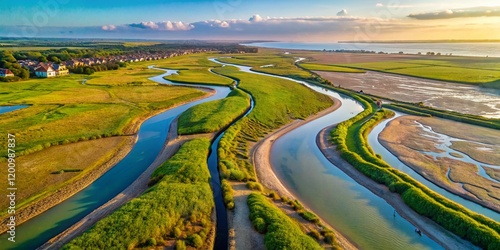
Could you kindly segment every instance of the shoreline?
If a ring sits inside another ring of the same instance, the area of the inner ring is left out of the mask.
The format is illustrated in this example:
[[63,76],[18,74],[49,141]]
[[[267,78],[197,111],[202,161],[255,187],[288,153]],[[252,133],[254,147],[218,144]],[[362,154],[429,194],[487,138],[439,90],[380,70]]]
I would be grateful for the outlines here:
[[[286,196],[292,199],[296,199],[296,197],[281,181],[276,175],[270,163],[270,154],[271,148],[275,140],[293,130],[307,123],[322,117],[338,109],[342,104],[341,100],[331,97],[334,101],[334,104],[330,107],[322,111],[303,120],[295,120],[282,127],[275,130],[266,136],[252,147],[250,151],[251,159],[255,167],[257,181],[266,187],[277,192],[281,196]],[[323,224],[331,228],[334,232],[337,240],[344,249],[358,249],[358,247],[339,231],[334,227],[319,216],[318,216]],[[305,204],[302,201],[301,204],[308,210],[314,212]]]
[[[166,111],[188,103],[188,101],[181,102],[167,108],[158,110],[140,118],[129,126],[136,128],[134,134],[128,135],[124,135],[131,137],[127,143],[118,150],[113,157],[105,163],[97,167],[86,175],[81,177],[59,189],[53,193],[37,200],[26,206],[21,208],[16,211],[17,227],[37,216],[68,199],[74,195],[87,187],[111,169],[123,159],[133,148],[138,138],[138,131],[144,121],[161,113]],[[0,234],[5,233],[8,229],[5,222],[9,219],[7,215],[2,220],[2,224],[0,227]],[[205,91],[208,93],[204,95],[189,101],[190,102],[196,101],[210,97],[216,92],[213,91]]]
[[436,223],[429,219],[420,215],[406,205],[402,199],[398,194],[390,192],[386,186],[377,183],[357,170],[344,160],[340,156],[334,145],[331,144],[329,140],[329,133],[337,124],[323,128],[316,138],[316,143],[325,157],[333,164],[358,183],[386,201],[388,203],[396,210],[399,215],[418,228],[427,236],[439,244],[447,249],[474,249],[478,248],[468,241],[464,240],[443,228]]

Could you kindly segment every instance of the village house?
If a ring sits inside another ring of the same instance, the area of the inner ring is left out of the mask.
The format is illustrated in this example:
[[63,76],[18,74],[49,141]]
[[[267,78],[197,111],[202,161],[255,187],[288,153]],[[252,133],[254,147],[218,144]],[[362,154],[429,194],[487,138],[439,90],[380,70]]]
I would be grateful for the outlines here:
[[50,66],[42,63],[37,67],[35,69],[35,74],[37,77],[44,78],[55,77],[56,75],[56,71]]
[[13,77],[14,75],[12,71],[8,69],[0,68],[0,77]]
[[65,65],[59,64],[52,64],[51,68],[52,67],[55,70],[56,74],[56,76],[62,76],[67,75],[69,74],[69,70],[67,69]]

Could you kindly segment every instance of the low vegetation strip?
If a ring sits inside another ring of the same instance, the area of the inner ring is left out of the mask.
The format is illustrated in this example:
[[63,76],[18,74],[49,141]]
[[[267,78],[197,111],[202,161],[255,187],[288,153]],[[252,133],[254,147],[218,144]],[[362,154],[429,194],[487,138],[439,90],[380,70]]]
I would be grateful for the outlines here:
[[178,247],[189,245],[197,249],[209,247],[211,243],[206,241],[207,235],[212,227],[210,216],[214,206],[212,192],[210,186],[210,175],[206,161],[209,151],[210,141],[206,139],[195,139],[184,144],[174,156],[159,167],[154,173],[151,178],[152,187],[142,195],[132,200],[104,219],[96,223],[94,227],[69,243],[62,249],[129,249],[159,246],[164,246],[168,240],[176,240]]
[[182,69],[178,71],[178,74],[174,74],[164,77],[165,79],[170,81],[183,83],[190,84],[197,84],[216,85],[220,85],[227,86],[233,84],[233,81],[227,78],[222,77],[212,74],[209,70],[209,68],[192,68],[187,69]]
[[248,95],[241,90],[235,89],[226,98],[219,100],[203,103],[186,110],[179,118],[178,133],[182,135],[191,134],[215,132],[228,125],[240,116],[243,115],[250,105],[250,99]]
[[255,193],[249,195],[247,202],[250,210],[250,219],[256,230],[260,233],[265,234],[265,244],[267,249],[322,249],[322,247],[314,240],[301,230],[300,226],[286,215],[263,195]]
[[[332,141],[337,144],[337,148],[343,158],[364,174],[379,183],[386,185],[392,192],[396,192],[400,194],[407,205],[419,213],[431,219],[448,230],[467,240],[485,249],[496,249],[500,247],[500,224],[497,222],[469,210],[460,205],[450,201],[429,189],[409,176],[393,168],[378,157],[374,155],[366,140],[367,135],[370,129],[383,119],[386,115],[382,112],[375,114],[369,121],[369,117],[373,112],[372,103],[358,96],[356,99],[361,102],[366,109],[356,116],[339,124],[336,129],[332,131]],[[355,140],[347,140],[347,138],[352,138]]]
[[496,129],[500,129],[500,119],[485,118],[485,117],[467,114],[463,114],[456,112],[436,109],[431,107],[423,106],[419,106],[411,104],[395,103],[391,105],[392,107],[404,109],[420,113],[422,113],[441,118],[457,121],[470,124],[475,125]]
[[427,117],[431,117],[432,115],[421,112],[414,110],[406,108],[392,104],[383,104],[383,107],[386,108],[391,109],[393,110],[402,112],[408,114],[419,116]]
[[464,59],[460,57],[454,58],[450,57],[445,59],[441,58],[431,60],[410,60],[400,61],[359,63],[343,64],[338,64],[337,66],[349,67],[354,69],[369,70],[405,75],[423,78],[471,84],[481,84],[494,83],[498,86],[500,79],[500,72],[498,69],[498,60],[486,58],[471,59],[473,58]]
[[363,70],[350,68],[332,65],[319,64],[309,63],[302,63],[297,65],[308,70],[319,71],[337,72],[348,73],[364,73],[367,71]]

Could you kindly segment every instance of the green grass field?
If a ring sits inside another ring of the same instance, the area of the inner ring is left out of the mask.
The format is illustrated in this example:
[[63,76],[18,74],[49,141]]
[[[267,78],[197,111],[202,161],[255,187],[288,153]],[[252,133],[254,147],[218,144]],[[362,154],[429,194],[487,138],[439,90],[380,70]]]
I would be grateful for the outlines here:
[[179,118],[178,127],[178,133],[182,135],[188,134],[209,133],[218,131],[232,122],[238,117],[242,115],[250,107],[250,99],[248,95],[241,90],[235,89],[226,98],[219,100],[203,103],[186,110]]
[[211,244],[207,237],[212,227],[212,222],[210,216],[214,207],[213,197],[210,185],[210,175],[206,161],[209,151],[210,143],[209,139],[195,139],[184,144],[174,156],[159,167],[152,175],[151,182],[155,184],[148,191],[124,205],[110,215],[96,223],[92,228],[66,245],[63,249],[128,249],[163,246],[170,240],[177,240],[177,246],[187,244],[197,249],[208,248]]
[[300,66],[308,70],[319,71],[337,72],[348,73],[364,73],[367,72],[363,70],[350,68],[337,66],[331,65],[316,64],[310,63],[301,63]]
[[454,82],[472,84],[485,84],[490,87],[500,87],[500,59],[496,58],[455,57],[440,57],[432,58],[426,57],[426,59],[405,60],[399,61],[372,62],[364,63],[340,64],[336,66],[350,67],[354,69],[371,70],[417,77]]
[[313,77],[312,74],[296,66],[295,63],[296,58],[291,55],[287,55],[280,53],[276,53],[261,53],[254,55],[234,55],[230,58],[226,57],[217,59],[222,62],[247,66],[251,66],[253,70],[260,72],[290,77],[298,79],[308,79]]
[[[16,150],[20,155],[37,151],[50,146],[109,136],[135,133],[139,124],[140,120],[158,111],[172,106],[178,103],[189,101],[204,95],[201,91],[187,88],[157,85],[151,86],[115,85],[110,78],[115,78],[126,81],[138,78],[143,79],[153,73],[157,74],[161,71],[150,72],[145,76],[129,76],[123,72],[128,72],[128,68],[116,71],[99,72],[94,79],[106,78],[108,85],[82,85],[81,80],[86,76],[78,75],[71,75],[66,77],[46,79],[36,79],[20,82],[0,84],[0,105],[30,104],[30,107],[1,115],[0,124],[0,133],[8,133],[15,134],[17,139]],[[4,152],[7,145],[5,141],[0,143],[0,150]],[[140,70],[144,66],[134,65],[132,70]],[[0,157],[5,157],[6,153],[1,153]]]

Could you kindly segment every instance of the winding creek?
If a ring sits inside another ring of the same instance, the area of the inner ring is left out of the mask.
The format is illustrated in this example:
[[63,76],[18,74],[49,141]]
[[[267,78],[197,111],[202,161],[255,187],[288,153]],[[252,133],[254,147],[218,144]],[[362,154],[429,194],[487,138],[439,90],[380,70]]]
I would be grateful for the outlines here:
[[[402,162],[379,142],[378,137],[387,124],[401,115],[400,113],[396,112],[396,116],[386,120],[375,126],[368,136],[368,141],[374,152],[381,155],[385,161],[393,167],[398,169],[406,173],[432,190],[444,196],[449,199],[458,203],[475,212],[486,216],[496,221],[500,221],[500,214],[490,209],[484,207],[478,204],[451,193],[429,181]],[[453,158],[459,160],[467,160],[467,158],[460,159],[458,158]],[[447,136],[442,138],[443,140],[448,137]],[[452,157],[447,153],[447,157]],[[482,169],[482,166],[477,168]]]
[[[162,113],[148,119],[142,124],[138,133],[137,141],[130,153],[121,161],[97,180],[87,187],[73,196],[43,213],[20,225],[16,228],[17,234],[15,243],[2,245],[1,249],[34,249],[41,245],[78,221],[86,215],[111,199],[128,186],[153,162],[163,146],[166,139],[171,122],[179,115],[189,108],[198,104],[210,101],[225,98],[230,91],[229,87],[220,87],[210,86],[210,88],[216,90],[215,94],[207,98],[182,105],[168,110]],[[192,86],[207,87],[207,86],[173,83],[162,78],[177,71],[174,70],[167,70],[165,73],[149,79],[164,84],[170,84]],[[7,234],[3,233],[0,237],[0,241],[7,242]]]
[[363,110],[362,106],[352,99],[310,84],[288,78],[251,71],[251,67],[223,63],[227,65],[234,66],[245,72],[276,77],[293,81],[306,86],[321,93],[337,98],[342,101],[342,105],[338,110],[311,122],[288,133],[276,140],[271,150],[271,163],[276,174],[286,187],[316,213],[341,232],[362,249],[442,249],[442,247],[425,235],[420,236],[414,232],[415,227],[403,218],[399,216],[393,216],[394,209],[385,201],[353,180],[326,159],[316,145],[316,136],[320,130],[329,125],[341,122],[354,116]]

